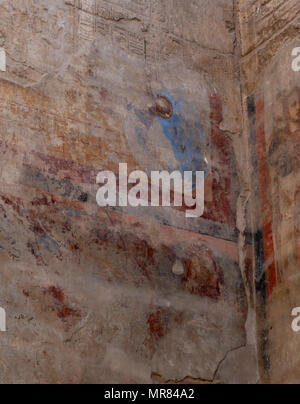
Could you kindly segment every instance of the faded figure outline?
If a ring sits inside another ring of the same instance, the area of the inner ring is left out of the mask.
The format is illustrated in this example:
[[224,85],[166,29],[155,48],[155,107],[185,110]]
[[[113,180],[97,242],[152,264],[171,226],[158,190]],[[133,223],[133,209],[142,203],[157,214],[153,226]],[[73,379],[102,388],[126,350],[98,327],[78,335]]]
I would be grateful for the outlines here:
[[273,214],[276,238],[276,252],[277,258],[278,280],[283,281],[298,276],[299,263],[300,231],[300,221],[299,217],[300,211],[300,88],[296,87],[288,93],[283,93],[279,98],[282,104],[282,119],[276,118],[274,124],[277,129],[273,135],[269,149],[269,160],[272,167],[273,199]]

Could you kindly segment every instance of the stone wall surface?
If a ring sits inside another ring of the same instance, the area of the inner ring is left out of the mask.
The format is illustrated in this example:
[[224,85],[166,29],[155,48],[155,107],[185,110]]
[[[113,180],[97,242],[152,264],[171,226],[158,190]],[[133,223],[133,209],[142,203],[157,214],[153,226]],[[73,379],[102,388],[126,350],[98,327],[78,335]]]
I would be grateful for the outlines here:
[[[5,55],[5,65],[0,75],[0,304],[7,312],[7,333],[0,333],[0,383],[226,383],[289,382],[297,380],[297,334],[292,333],[289,322],[291,309],[297,306],[298,228],[297,213],[298,189],[297,168],[278,168],[281,154],[297,150],[297,132],[285,112],[296,96],[299,75],[291,70],[291,50],[298,45],[300,9],[298,1],[208,0],[4,0],[0,2],[0,46]],[[108,169],[118,175],[120,163],[128,163],[128,171],[141,170],[149,174],[152,170],[205,171],[205,211],[201,218],[187,218],[183,208],[127,207],[100,208],[96,202],[98,172]],[[290,138],[288,152],[281,145],[284,134]],[[157,104],[166,101],[170,112],[158,110]],[[184,270],[177,274],[176,265]],[[294,154],[289,160],[299,161]]]
[[300,267],[299,252],[299,170],[300,98],[299,83],[300,73],[293,68],[293,50],[299,48],[300,8],[298,1],[273,1],[240,1],[241,65],[244,109],[246,113],[245,124],[252,164],[251,168],[252,186],[251,205],[256,214],[253,218],[253,228],[256,262],[255,266],[257,293],[258,345],[262,381],[268,383],[299,383],[300,371],[299,350],[300,336],[292,330],[292,311],[299,306],[299,278],[298,271]]

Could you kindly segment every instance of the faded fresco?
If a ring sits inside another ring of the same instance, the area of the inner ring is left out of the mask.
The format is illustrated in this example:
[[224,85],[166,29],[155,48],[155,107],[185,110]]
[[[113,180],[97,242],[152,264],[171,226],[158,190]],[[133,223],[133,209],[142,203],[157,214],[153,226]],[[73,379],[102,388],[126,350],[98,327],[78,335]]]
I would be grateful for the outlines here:
[[[0,252],[0,302],[6,302],[8,333],[3,334],[0,346],[0,381],[18,382],[93,383],[105,382],[146,383],[193,380],[210,383],[228,380],[231,370],[254,358],[253,349],[248,351],[246,323],[248,303],[239,262],[236,204],[239,194],[239,182],[232,142],[220,124],[229,117],[229,131],[236,133],[240,118],[236,111],[236,87],[232,55],[235,37],[232,29],[233,7],[223,0],[197,2],[136,0],[50,1],[1,1],[0,15],[7,58],[7,70],[0,75]],[[98,208],[96,176],[102,169],[118,173],[119,163],[128,163],[128,170],[205,170],[205,213],[200,219],[187,220],[184,210],[172,208]],[[251,378],[245,366],[235,378]],[[224,69],[230,78],[228,82],[223,79]],[[208,24],[206,14],[212,16]]]
[[[264,126],[266,161],[268,165],[266,169],[269,173],[269,190],[271,197],[270,203],[271,207],[272,226],[276,274],[270,282],[275,284],[270,285],[271,290],[274,285],[295,278],[300,265],[299,258],[299,224],[298,214],[299,210],[299,202],[300,179],[299,174],[300,164],[300,89],[297,74],[291,69],[291,57],[293,45],[290,45],[276,57],[276,61],[265,73],[265,82],[262,90],[264,94]],[[258,113],[262,114],[262,110],[258,108]],[[267,176],[267,172],[259,174]],[[259,130],[257,135],[262,136]],[[258,141],[262,140],[258,136]]]
[[[299,168],[300,98],[299,76],[291,68],[292,49],[299,44],[299,0],[1,0],[0,5],[0,313],[5,309],[6,332],[0,332],[0,383],[96,384],[101,383],[196,383],[203,384],[281,382],[300,382],[300,337],[291,330],[291,309],[300,306],[299,248],[300,214]],[[203,217],[191,219],[186,216],[185,207],[116,206],[105,208],[97,206],[97,173],[107,170],[118,176],[120,163],[126,163],[129,171],[140,170],[149,174],[153,170],[204,171],[205,207]]]
[[[258,226],[261,230],[262,238],[262,243],[256,266],[263,265],[265,276],[266,298],[265,305],[266,309],[265,318],[266,325],[265,334],[265,342],[262,342],[265,358],[264,366],[270,380],[281,382],[291,382],[296,381],[299,373],[299,365],[296,353],[299,349],[299,339],[291,328],[291,313],[294,307],[299,307],[299,293],[300,281],[299,276],[300,264],[299,249],[300,237],[299,218],[300,196],[300,99],[299,76],[292,69],[292,51],[298,42],[293,42],[282,49],[264,73],[263,80],[254,97],[255,125],[252,131],[252,138],[255,138],[255,154],[257,159],[258,185],[257,200],[259,204],[260,213],[256,215]],[[252,111],[249,116],[253,120]]]
[[273,210],[275,221],[275,234],[276,258],[278,273],[278,279],[280,282],[288,279],[292,276],[296,276],[300,267],[299,254],[300,230],[299,226],[300,166],[300,88],[296,86],[289,91],[286,91],[278,95],[277,103],[281,104],[279,107],[283,116],[274,116],[274,131],[271,142],[269,146],[268,155],[271,166],[273,195],[275,196]]

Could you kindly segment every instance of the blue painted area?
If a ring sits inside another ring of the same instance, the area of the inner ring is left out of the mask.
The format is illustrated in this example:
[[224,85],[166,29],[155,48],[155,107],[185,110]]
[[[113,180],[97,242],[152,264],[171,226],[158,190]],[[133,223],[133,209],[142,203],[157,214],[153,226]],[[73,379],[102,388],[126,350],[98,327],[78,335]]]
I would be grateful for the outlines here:
[[37,238],[38,243],[46,248],[49,252],[54,253],[56,253],[59,249],[60,248],[57,242],[47,235],[48,234],[43,233],[38,235]]
[[[157,118],[161,126],[163,132],[165,136],[169,141],[172,147],[176,159],[180,164],[182,171],[205,171],[206,176],[208,173],[208,168],[206,163],[204,154],[206,139],[203,126],[199,121],[198,114],[193,109],[193,107],[183,100],[179,99],[177,102],[165,89],[160,93],[171,101],[173,108],[173,114],[171,118],[167,119],[158,116]],[[185,116],[188,111],[189,117]]]
[[[171,118],[165,119],[159,116],[156,117],[162,129],[163,134],[169,141],[173,151],[175,158],[180,164],[182,172],[187,171],[204,171],[206,177],[209,172],[208,164],[205,158],[205,154],[207,139],[203,126],[199,120],[199,114],[194,109],[192,105],[181,99],[175,100],[168,91],[163,90],[160,95],[167,97],[172,104],[173,108],[173,114]],[[150,127],[149,117],[143,112],[138,110],[129,104],[128,110],[133,110],[140,121],[148,128]],[[137,132],[138,138],[140,142],[144,142],[144,137],[148,135],[139,128]]]
[[137,136],[139,145],[143,147],[145,147],[146,143],[146,138],[145,140],[143,129],[139,127],[136,127],[135,129]]

